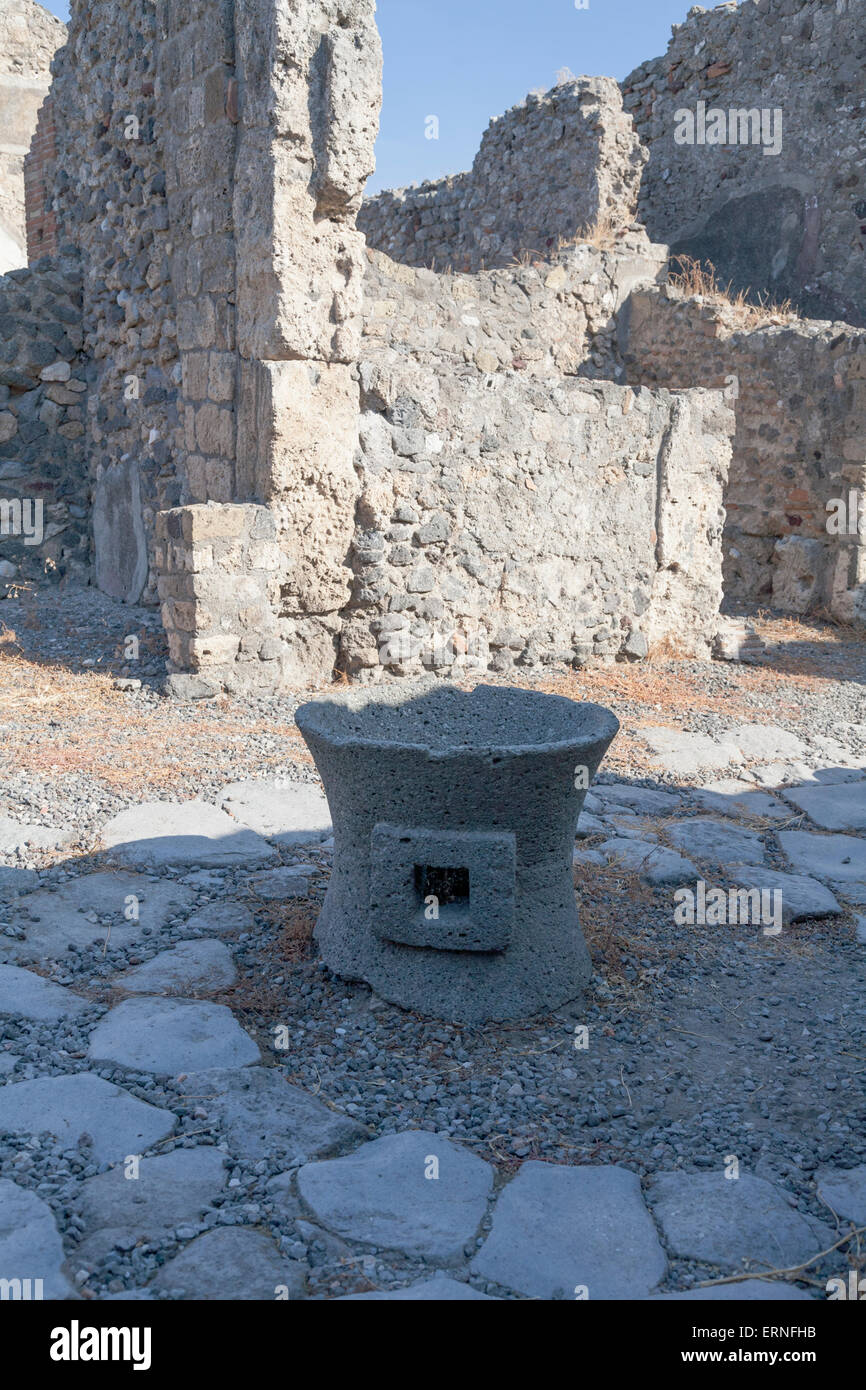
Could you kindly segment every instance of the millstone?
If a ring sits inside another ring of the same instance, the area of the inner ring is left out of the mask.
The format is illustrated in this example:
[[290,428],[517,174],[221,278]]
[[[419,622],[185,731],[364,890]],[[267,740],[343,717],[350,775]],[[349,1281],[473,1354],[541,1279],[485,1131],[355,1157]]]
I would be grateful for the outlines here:
[[295,717],[322,777],[334,821],[334,869],[315,933],[325,960],[338,974],[367,981],[385,999],[423,1013],[467,1023],[526,1017],[578,997],[592,970],[579,925],[572,874],[574,831],[586,791],[619,726],[613,714],[601,707],[525,690],[481,686],[471,693],[440,685],[409,699],[399,688],[373,698],[364,690],[306,703]]

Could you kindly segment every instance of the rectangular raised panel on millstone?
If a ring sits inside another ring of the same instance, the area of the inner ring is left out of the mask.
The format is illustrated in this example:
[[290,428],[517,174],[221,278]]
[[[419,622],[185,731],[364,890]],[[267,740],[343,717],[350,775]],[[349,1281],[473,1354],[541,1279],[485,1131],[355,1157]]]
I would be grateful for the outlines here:
[[516,836],[512,833],[413,829],[380,823],[374,827],[371,839],[371,901],[375,935],[398,944],[444,950],[485,952],[504,951],[510,943],[514,917],[516,882]]

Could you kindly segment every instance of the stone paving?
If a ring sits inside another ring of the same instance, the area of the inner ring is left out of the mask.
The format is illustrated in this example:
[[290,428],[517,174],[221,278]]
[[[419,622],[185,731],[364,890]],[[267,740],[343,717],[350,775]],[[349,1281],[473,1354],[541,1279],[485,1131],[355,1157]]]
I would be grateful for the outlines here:
[[[434,1127],[378,1133],[311,1087],[294,1084],[273,1041],[232,1007],[243,943],[253,937],[257,911],[301,902],[326,877],[332,848],[326,803],[317,789],[253,781],[227,786],[218,806],[200,801],[132,807],[106,821],[100,850],[68,877],[7,864],[0,872],[0,1173],[0,1278],[43,1279],[46,1296],[71,1299],[336,1298],[377,1300],[810,1298],[821,1293],[805,1273],[830,1269],[814,1258],[866,1221],[866,1162],[818,1169],[806,1204],[777,1180],[746,1170],[733,1177],[696,1155],[638,1173],[614,1162],[495,1161]],[[575,869],[618,865],[668,894],[703,878],[708,884],[782,890],[785,930],[802,920],[856,936],[855,951],[866,947],[859,906],[866,904],[866,760],[836,747],[837,766],[806,766],[804,745],[785,729],[743,725],[717,739],[662,729],[646,732],[663,765],[694,780],[676,789],[633,785],[611,777],[592,788],[576,834]],[[63,826],[35,835],[5,819],[0,824],[2,844],[56,851],[70,839]],[[375,1063],[359,1052],[356,1068]],[[301,859],[280,863],[287,848]]]

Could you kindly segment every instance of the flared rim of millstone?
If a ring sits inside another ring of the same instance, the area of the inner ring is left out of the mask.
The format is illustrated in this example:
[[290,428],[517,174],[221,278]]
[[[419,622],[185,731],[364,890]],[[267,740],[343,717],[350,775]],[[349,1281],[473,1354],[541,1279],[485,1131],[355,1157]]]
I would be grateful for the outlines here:
[[578,750],[612,742],[620,727],[618,719],[608,708],[591,702],[575,702],[567,697],[506,686],[480,685],[470,692],[439,682],[411,694],[398,687],[361,688],[314,699],[299,707],[294,718],[300,730],[335,746],[415,751],[432,760],[482,755],[502,758]]

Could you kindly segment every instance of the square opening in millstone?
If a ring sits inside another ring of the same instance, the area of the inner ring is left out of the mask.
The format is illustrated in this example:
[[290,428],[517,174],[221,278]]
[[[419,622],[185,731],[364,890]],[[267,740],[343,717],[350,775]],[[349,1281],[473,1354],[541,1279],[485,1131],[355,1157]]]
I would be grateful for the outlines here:
[[450,905],[468,906],[470,898],[470,879],[468,867],[462,866],[437,866],[417,863],[414,867],[415,888],[421,903],[426,905],[432,897],[440,908]]

